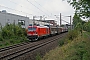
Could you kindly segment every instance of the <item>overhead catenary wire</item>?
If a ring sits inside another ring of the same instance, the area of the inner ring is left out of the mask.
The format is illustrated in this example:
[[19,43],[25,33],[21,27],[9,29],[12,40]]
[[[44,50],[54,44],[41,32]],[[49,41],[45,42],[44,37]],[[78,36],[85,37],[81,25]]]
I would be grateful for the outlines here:
[[36,6],[31,2],[29,0],[25,0],[28,2],[39,10],[43,13],[44,13],[49,16],[49,15]]
[[[19,6],[25,8],[34,12],[37,12],[27,7],[22,6],[24,5],[19,4]],[[19,3],[14,2],[10,0],[9,1],[17,5]],[[38,13],[40,13],[39,11]]]
[[69,24],[70,24],[70,23],[62,19],[61,20],[63,21]]
[[[20,12],[26,14],[30,15],[34,15],[35,14],[30,14],[25,12],[21,10],[17,10],[9,7],[3,6],[2,7],[12,10]],[[50,17],[49,14],[48,14],[42,10],[38,7],[28,0],[27,1],[35,7],[41,11],[37,13],[39,13],[42,12],[48,16],[49,17]],[[27,7],[26,7],[23,5],[19,4],[20,7],[23,8],[21,7],[28,9],[32,11],[35,11],[31,9]],[[10,2],[17,5],[19,3],[14,2],[11,0],[8,1]],[[39,3],[35,1],[37,4],[38,4],[42,7]],[[48,9],[47,11],[49,12]],[[51,14],[52,14],[52,13],[51,12]]]
[[1,5],[0,6],[11,10],[12,10],[20,12],[26,14],[31,15],[33,15],[22,11],[11,8]]
[[[42,5],[36,1],[34,0],[38,5],[42,7]],[[43,7],[43,8],[51,14],[52,14],[52,13]]]
[[[20,8],[21,7],[24,7],[24,8],[29,9],[33,11],[33,10],[27,7],[25,7],[23,6],[25,5],[20,5],[19,3]],[[12,1],[12,0],[8,0],[11,2],[15,4],[19,4],[18,3]],[[33,5],[38,8],[38,7],[34,5],[33,3],[29,1],[29,3],[33,4]],[[34,1],[42,7],[39,3],[34,0]],[[42,10],[42,12],[48,15],[49,17],[49,15]],[[48,9],[47,11],[49,12]],[[39,10],[41,10],[40,8]],[[40,13],[39,11],[38,13]],[[52,13],[51,12],[51,14],[52,14]]]

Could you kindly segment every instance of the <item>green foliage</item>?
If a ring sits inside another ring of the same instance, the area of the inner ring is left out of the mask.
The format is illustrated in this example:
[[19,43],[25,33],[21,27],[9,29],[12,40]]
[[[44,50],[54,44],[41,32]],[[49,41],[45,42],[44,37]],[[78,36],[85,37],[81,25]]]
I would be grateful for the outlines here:
[[77,51],[74,52],[75,56],[79,57],[77,58],[73,58],[71,59],[83,60],[83,56],[86,52],[86,50],[84,44],[86,44],[81,41],[79,44],[73,46],[72,48],[73,48]]
[[[87,49],[88,44],[87,43],[86,41],[80,41],[78,42],[69,48],[73,51],[74,50],[74,52],[72,52],[72,54],[67,57],[66,60],[67,60],[71,59],[69,60],[89,60],[89,58],[90,54],[87,54],[90,53],[89,50],[90,51],[89,49],[90,47]],[[68,58],[68,59],[67,59],[67,58]]]
[[77,30],[71,30],[73,31],[69,31],[67,35],[67,39],[69,40],[73,40],[74,39],[79,35]]
[[86,22],[84,21],[82,21],[82,20],[76,13],[73,18],[73,21],[74,29],[80,32],[82,36],[83,27]]
[[41,58],[40,53],[37,53],[36,60],[41,60]]
[[[70,43],[67,44],[64,44],[63,46],[60,47],[58,47],[56,49],[52,50],[48,53],[41,60],[90,60],[90,34],[89,35],[87,34],[87,32],[83,32],[84,34],[82,37],[80,35],[77,38],[70,42]],[[88,35],[87,37],[84,37],[85,35]],[[88,37],[88,38],[87,38]],[[67,38],[66,38],[67,39]]]
[[60,39],[62,40],[59,40],[58,44],[59,42],[59,46],[60,46],[64,45],[65,39]]
[[6,24],[6,26],[1,29],[0,34],[0,47],[3,47],[15,44],[23,42],[27,42],[26,33],[26,32],[25,28],[21,28],[21,26],[13,24],[8,24],[10,25]]
[[13,44],[14,44],[14,40],[12,39],[10,39],[10,43]]
[[1,34],[1,30],[0,32],[0,41],[3,41],[3,38]]
[[78,23],[82,21],[80,17],[75,13],[74,17],[73,18],[73,22],[75,28],[77,24]]
[[69,31],[66,37],[62,39],[60,39],[58,43],[59,43],[59,46],[61,46],[65,44],[67,44],[71,42],[76,38],[78,37],[79,33],[79,31],[77,30],[72,30],[70,31]]
[[80,23],[78,23],[75,28],[76,30],[81,31],[82,29],[82,24]]
[[90,32],[90,21],[86,23],[85,22],[83,29],[88,32]]
[[3,38],[9,38],[9,39],[14,36],[19,36],[20,37],[24,35],[25,34],[25,30],[20,27],[20,26],[12,24],[8,25],[8,24],[3,28],[2,29],[2,33],[1,33]]
[[3,41],[3,39],[4,38],[0,37],[0,41]]
[[8,46],[10,44],[7,42],[5,42],[5,46]]
[[75,11],[79,16],[89,18],[90,16],[90,1],[88,0],[66,0],[71,4],[69,5],[73,5],[71,6],[77,11]]

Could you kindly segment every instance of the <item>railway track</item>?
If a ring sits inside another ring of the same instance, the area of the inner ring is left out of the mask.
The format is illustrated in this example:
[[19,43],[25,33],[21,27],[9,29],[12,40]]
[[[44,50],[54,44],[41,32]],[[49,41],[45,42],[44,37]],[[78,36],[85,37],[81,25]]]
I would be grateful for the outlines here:
[[[27,53],[35,50],[42,47],[43,46],[44,46],[53,42],[57,40],[58,39],[59,39],[64,35],[62,34],[60,35],[55,36],[45,39],[44,39],[40,41],[29,43],[31,42],[27,43],[23,43],[18,45],[11,46],[4,49],[0,49],[0,60],[11,60],[16,58]],[[65,33],[64,32],[64,34],[65,34]]]
[[31,42],[22,42],[24,43],[17,44],[10,46],[4,48],[0,48],[0,52],[1,52],[11,49],[21,46],[29,44]]

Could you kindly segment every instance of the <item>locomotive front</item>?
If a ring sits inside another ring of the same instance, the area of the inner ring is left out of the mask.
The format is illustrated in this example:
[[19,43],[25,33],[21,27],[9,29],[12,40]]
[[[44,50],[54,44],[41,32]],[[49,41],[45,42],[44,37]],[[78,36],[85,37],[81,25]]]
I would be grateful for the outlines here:
[[27,38],[31,40],[38,40],[37,27],[35,26],[29,26],[27,32]]

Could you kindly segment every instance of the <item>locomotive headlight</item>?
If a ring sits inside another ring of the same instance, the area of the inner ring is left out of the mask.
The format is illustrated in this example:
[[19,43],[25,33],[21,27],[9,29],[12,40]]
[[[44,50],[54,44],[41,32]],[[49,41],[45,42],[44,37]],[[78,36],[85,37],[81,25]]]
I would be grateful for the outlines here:
[[37,32],[34,32],[34,35],[37,35]]
[[34,32],[35,35],[37,35],[37,32]]
[[37,34],[37,32],[34,33]]

